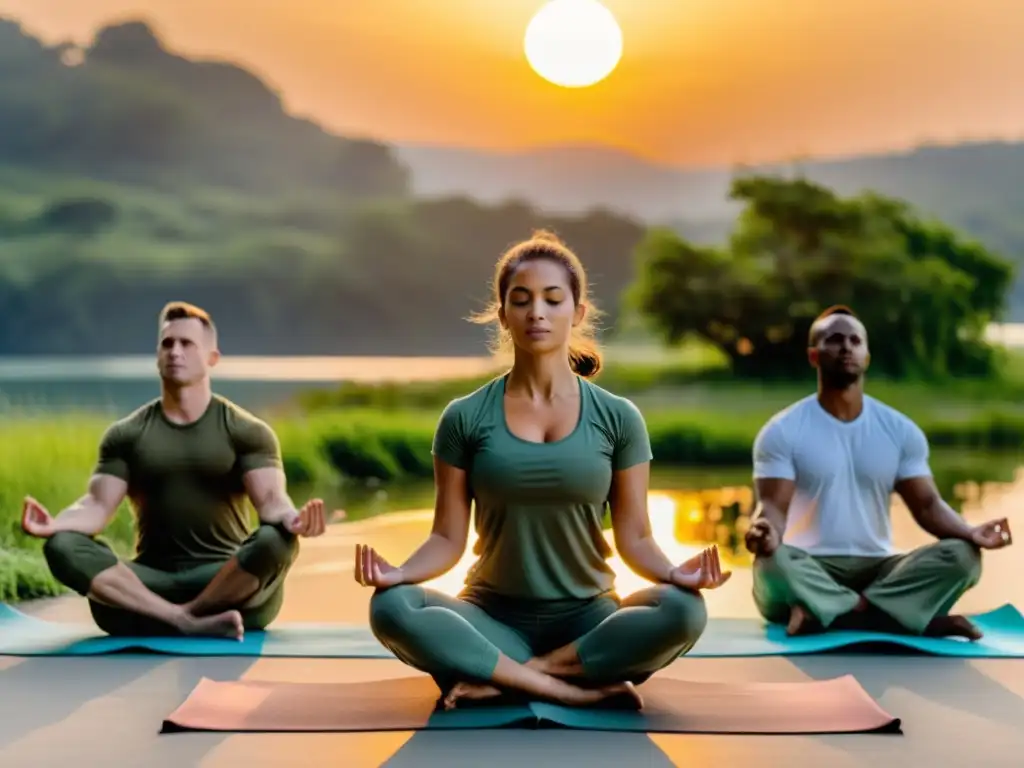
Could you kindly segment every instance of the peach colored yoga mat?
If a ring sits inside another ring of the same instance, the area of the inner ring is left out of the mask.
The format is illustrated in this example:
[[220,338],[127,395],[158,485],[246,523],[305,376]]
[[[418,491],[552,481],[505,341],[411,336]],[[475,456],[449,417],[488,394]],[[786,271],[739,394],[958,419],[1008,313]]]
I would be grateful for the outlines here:
[[203,678],[181,706],[164,720],[162,731],[281,732],[411,731],[428,729],[537,728],[562,727],[575,729],[666,733],[805,734],[834,733],[901,733],[901,721],[883,710],[849,674],[835,679],[792,683],[698,683],[656,677],[639,687],[646,703],[642,712],[607,708],[572,708],[540,702],[471,704],[449,712],[434,709],[440,693],[430,677],[419,676],[360,683],[289,683],[249,681],[221,682]]

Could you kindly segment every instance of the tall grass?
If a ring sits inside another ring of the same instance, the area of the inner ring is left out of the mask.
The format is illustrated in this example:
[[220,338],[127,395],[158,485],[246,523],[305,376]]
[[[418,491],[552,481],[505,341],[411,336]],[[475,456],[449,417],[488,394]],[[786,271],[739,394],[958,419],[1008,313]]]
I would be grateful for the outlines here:
[[[348,484],[363,486],[429,479],[432,473],[431,442],[440,410],[449,399],[469,391],[470,381],[398,387],[348,387],[316,401],[309,397],[304,408],[268,416],[281,441],[289,484],[321,491]],[[97,444],[109,418],[94,414],[35,416],[7,412],[0,435],[0,601],[57,593],[58,589],[41,564],[41,543],[22,534],[19,515],[25,494],[33,496],[55,513],[82,494],[96,457]],[[748,467],[752,442],[765,419],[808,391],[797,387],[759,387],[703,381],[668,387],[663,376],[653,378],[634,368],[636,380],[650,382],[632,397],[644,410],[656,463],[663,467]],[[933,388],[882,383],[871,390],[918,421],[935,448],[1000,450],[1011,454],[1024,447],[1024,404],[1001,393],[984,398],[968,386]],[[125,504],[104,536],[120,553],[129,554],[134,546],[134,527]]]
[[[41,557],[42,541],[23,535],[20,522],[24,497],[31,494],[54,514],[84,493],[88,476],[96,457],[96,446],[106,423],[98,417],[89,415],[72,418],[15,418],[5,415],[0,433],[0,602],[59,594],[62,590],[49,574]],[[135,538],[128,505],[123,505],[104,537],[119,553],[130,553]]]
[[[717,417],[741,409],[755,419],[764,418],[815,391],[814,373],[809,369],[805,380],[796,382],[736,380],[729,371],[726,360],[715,351],[694,342],[671,354],[652,352],[642,345],[630,350],[618,344],[609,350],[611,359],[595,381],[608,390],[629,397],[647,410],[684,410],[688,416],[697,411],[709,411]],[[1010,353],[1000,374],[991,378],[927,381],[895,381],[873,376],[868,377],[867,393],[916,418],[938,418],[945,413],[955,420],[988,408],[1000,413],[1024,411],[1024,354]],[[490,380],[494,373],[469,378],[405,383],[388,382],[380,383],[346,382],[334,388],[309,391],[298,397],[298,405],[308,412],[350,408],[360,408],[387,411],[422,409],[440,410],[451,399],[468,393]]]

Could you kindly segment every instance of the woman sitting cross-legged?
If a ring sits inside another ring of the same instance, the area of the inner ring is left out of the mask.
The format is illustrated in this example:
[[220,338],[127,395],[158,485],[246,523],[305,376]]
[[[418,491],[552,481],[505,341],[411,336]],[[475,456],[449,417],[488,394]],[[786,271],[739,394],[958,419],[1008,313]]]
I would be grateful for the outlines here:
[[[515,355],[511,370],[475,391],[450,403],[441,416],[433,442],[436,491],[435,516],[430,537],[399,567],[390,564],[369,546],[356,546],[355,579],[376,589],[370,604],[370,625],[376,637],[402,661],[432,676],[442,691],[443,706],[510,693],[574,705],[592,705],[614,697],[616,705],[643,706],[635,686],[692,648],[706,627],[707,615],[701,590],[723,585],[731,574],[721,570],[716,547],[682,564],[670,563],[653,538],[647,508],[651,447],[644,419],[635,405],[587,380],[600,369],[600,359],[589,333],[586,277],[577,257],[553,235],[541,233],[509,250],[496,265],[494,318]],[[420,586],[455,567],[467,545],[472,503],[476,506],[477,557],[457,598]],[[606,503],[610,508],[615,545],[624,563],[654,585],[621,600],[617,595],[602,526]]]

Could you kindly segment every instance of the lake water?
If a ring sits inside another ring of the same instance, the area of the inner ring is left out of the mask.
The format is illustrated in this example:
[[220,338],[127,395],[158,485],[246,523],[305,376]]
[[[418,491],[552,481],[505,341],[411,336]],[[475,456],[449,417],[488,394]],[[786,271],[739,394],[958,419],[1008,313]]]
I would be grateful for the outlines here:
[[[370,382],[428,380],[477,376],[496,369],[491,357],[226,357],[214,372],[215,390],[257,413],[289,400],[302,389],[330,387],[344,381]],[[52,412],[67,409],[103,410],[113,415],[122,414],[157,395],[159,391],[153,356],[100,358],[0,358],[0,414],[4,409]],[[663,510],[660,519],[671,517],[674,535],[684,540],[717,541],[725,550],[736,549],[752,502],[749,467],[655,469],[652,485],[656,490],[652,504],[673,509],[671,516]],[[968,451],[936,451],[932,464],[942,494],[957,508],[979,501],[1014,482],[1021,462],[1016,456]],[[430,484],[382,488],[351,483],[343,488],[307,489],[329,498],[331,504],[346,508],[354,519],[429,506],[433,500]],[[906,523],[910,518],[906,512],[897,516]]]
[[[257,411],[287,401],[302,389],[328,387],[344,381],[363,382],[420,381],[477,376],[496,369],[495,360],[487,355],[458,357],[240,356],[225,355],[213,373],[217,391],[247,408]],[[0,357],[0,409],[27,408],[50,410],[70,408],[98,408],[112,412],[124,412],[159,394],[154,355],[99,357]],[[665,359],[665,353],[654,344],[622,344],[606,348],[606,358],[619,362],[651,362]],[[1012,348],[1024,347],[1024,322],[989,326],[986,333],[990,341]]]
[[[260,410],[287,401],[303,389],[328,387],[346,381],[360,382],[419,381],[470,377],[496,370],[496,361],[487,355],[458,357],[242,356],[225,355],[213,373],[217,391],[250,410]],[[0,357],[0,409],[34,409],[99,408],[111,412],[125,412],[159,394],[154,355],[101,357]],[[605,350],[608,360],[620,362],[651,362],[665,359],[665,353],[654,344],[615,344]],[[1013,348],[1024,347],[1024,323],[990,324],[986,334],[991,342]]]
[[[742,539],[755,505],[750,470],[747,466],[725,467],[661,468],[655,467],[652,473],[649,509],[658,542],[715,543],[739,565],[748,564],[749,556],[743,548]],[[982,510],[1011,493],[1014,498],[1024,498],[1024,469],[1018,456],[1002,454],[973,454],[963,451],[938,450],[932,454],[932,468],[941,493],[956,511]],[[349,521],[357,521],[401,511],[429,509],[433,502],[433,486],[426,482],[385,487],[353,483],[341,488],[317,489],[295,489],[296,496],[302,498],[312,495],[324,497],[330,509],[344,509]],[[894,494],[893,507],[894,534],[899,546],[922,541],[922,532],[902,502]]]
[[[304,389],[330,387],[346,381],[359,382],[424,381],[478,376],[495,369],[495,361],[488,357],[318,357],[225,356],[213,372],[215,390],[250,410],[258,411],[288,400]],[[145,356],[33,358],[0,358],[0,408],[55,410],[73,408],[101,409],[113,412],[125,412],[158,395],[159,388],[154,355]]]

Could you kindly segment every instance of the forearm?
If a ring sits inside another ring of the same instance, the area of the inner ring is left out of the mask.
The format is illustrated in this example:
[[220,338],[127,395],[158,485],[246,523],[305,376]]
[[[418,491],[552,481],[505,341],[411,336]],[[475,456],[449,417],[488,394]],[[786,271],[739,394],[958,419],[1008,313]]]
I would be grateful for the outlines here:
[[675,566],[666,556],[654,538],[649,534],[627,541],[617,542],[617,548],[624,563],[638,575],[647,580],[657,583],[671,583],[671,573]]
[[111,511],[106,508],[97,500],[87,495],[82,497],[59,513],[54,519],[53,532],[75,532],[90,536],[98,535],[105,529],[112,515]]
[[762,500],[754,516],[754,520],[762,519],[769,523],[781,539],[786,527],[786,514],[776,503]]
[[287,494],[277,494],[261,502],[257,507],[257,513],[261,523],[269,525],[273,525],[280,524],[297,512],[294,504]]
[[465,546],[459,546],[446,537],[433,532],[427,539],[400,567],[404,583],[413,584],[421,583],[443,575],[456,565],[464,552]]
[[915,512],[914,516],[919,525],[928,533],[938,539],[959,539],[970,540],[974,529],[965,522],[963,518],[944,501],[937,497]]

